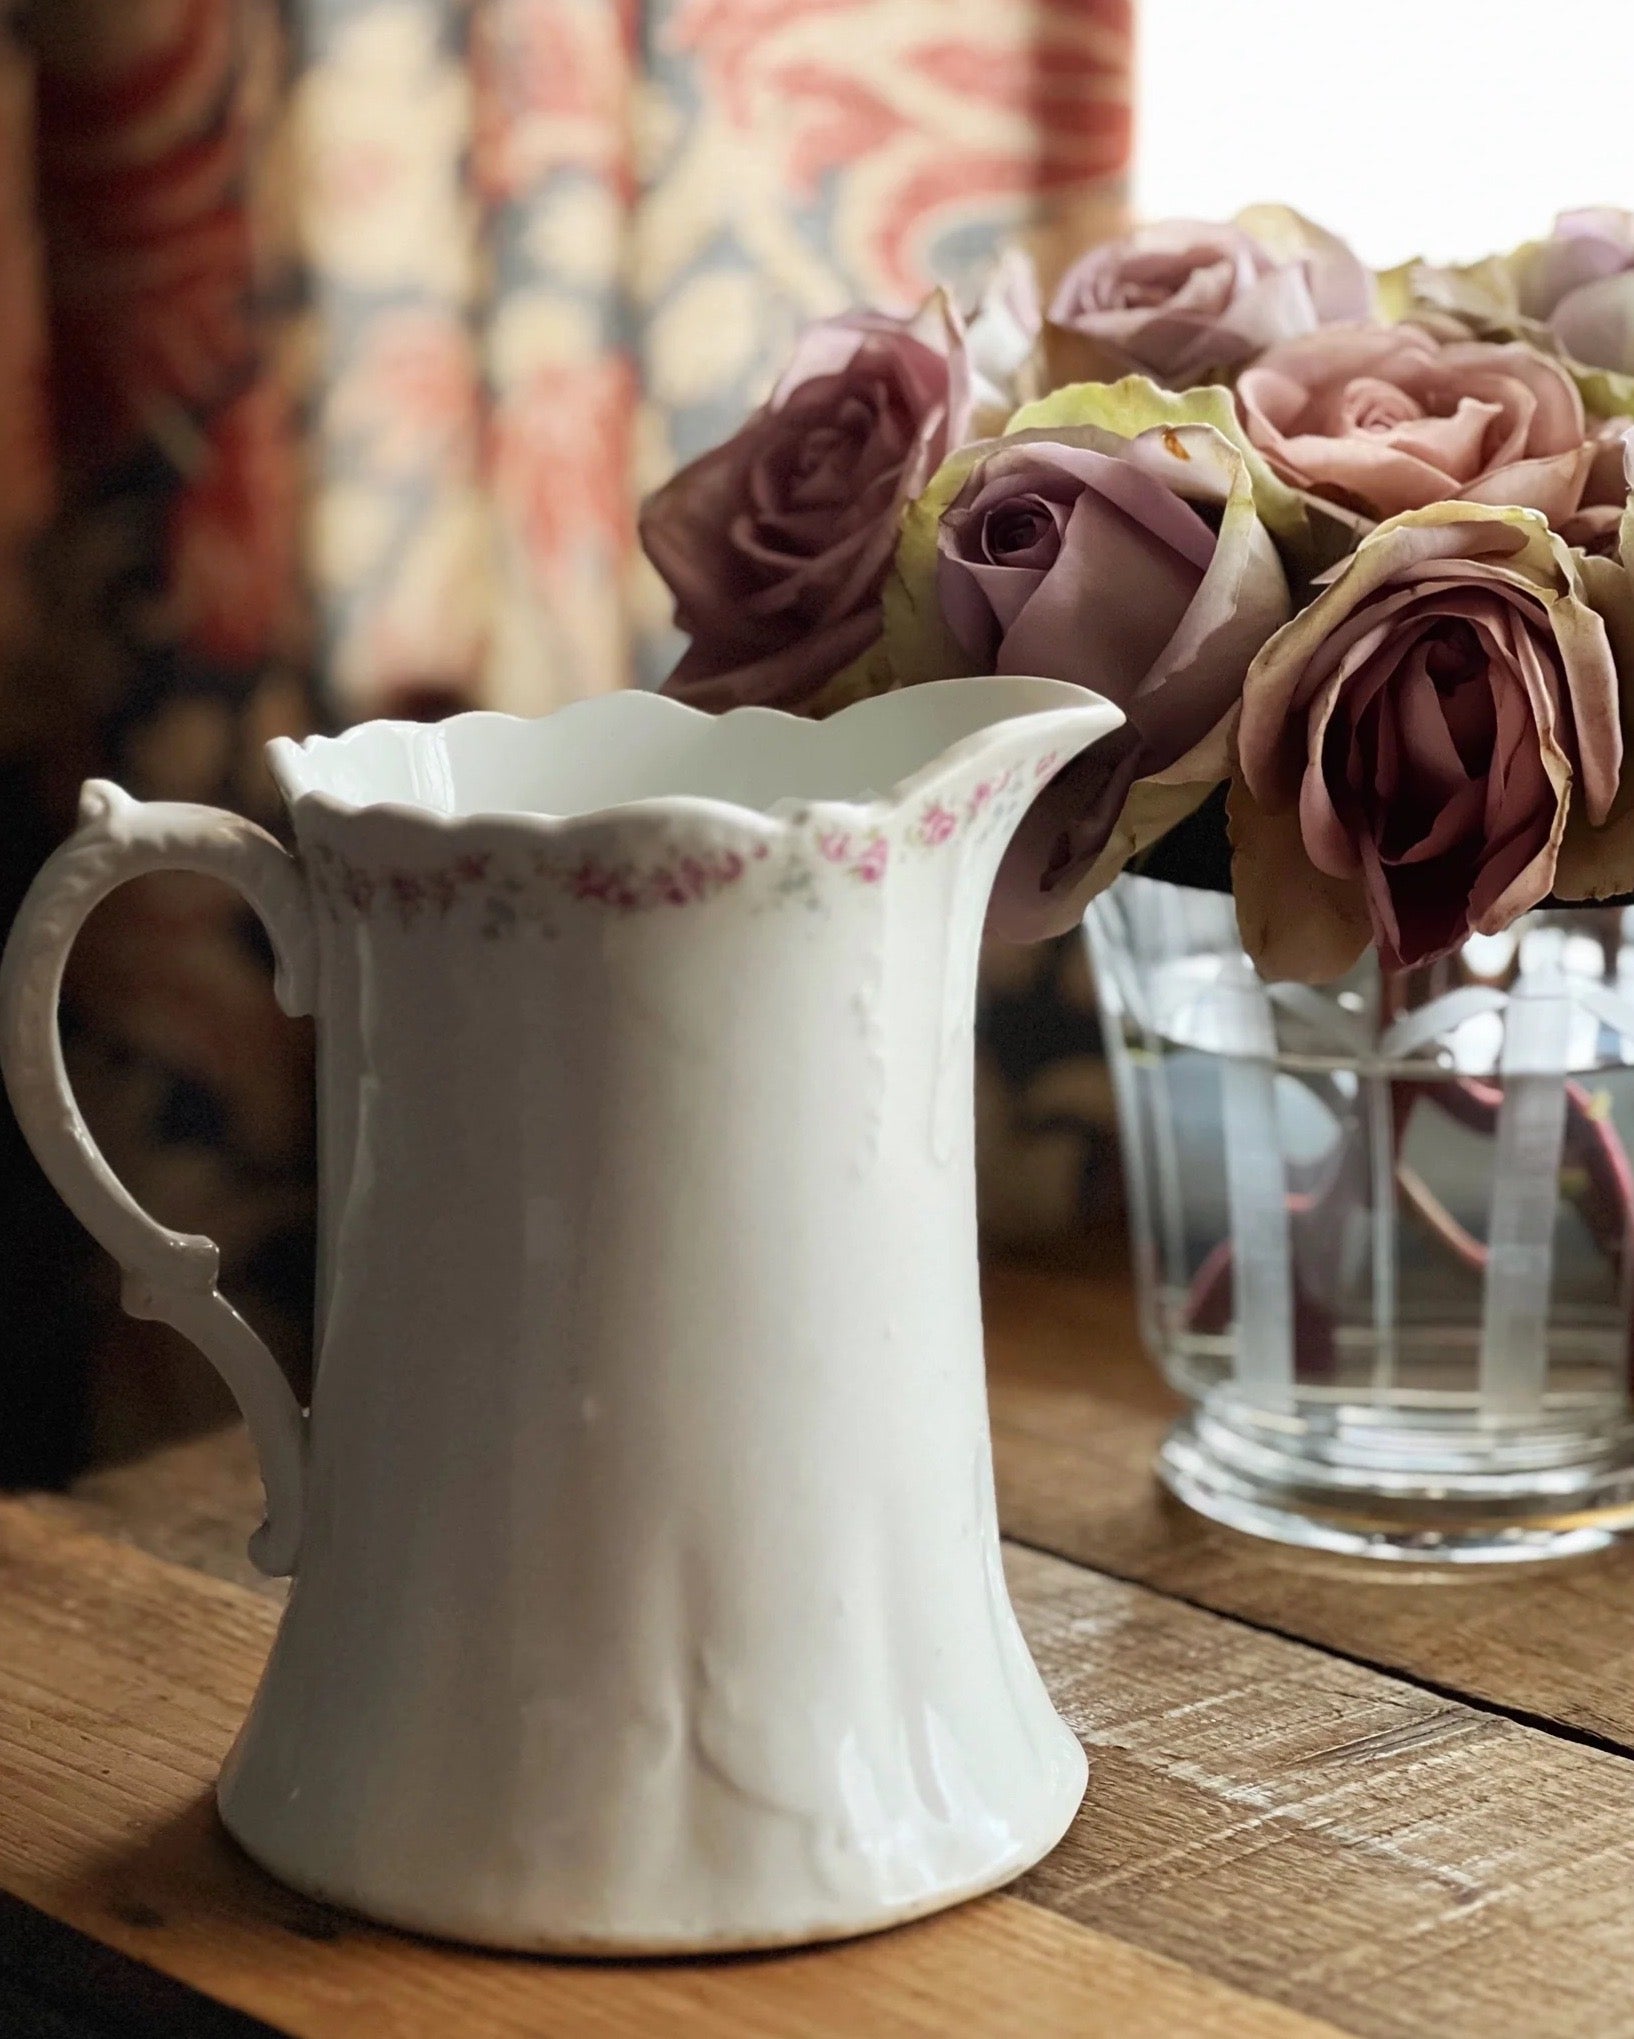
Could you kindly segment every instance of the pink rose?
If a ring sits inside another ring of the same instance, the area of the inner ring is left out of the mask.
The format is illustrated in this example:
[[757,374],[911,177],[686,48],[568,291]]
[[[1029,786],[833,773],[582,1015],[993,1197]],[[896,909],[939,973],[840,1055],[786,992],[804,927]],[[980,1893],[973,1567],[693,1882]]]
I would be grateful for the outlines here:
[[1546,324],[1563,351],[1580,363],[1626,373],[1634,372],[1634,214],[1611,208],[1589,208],[1560,214],[1549,238],[1520,250],[1512,258],[1519,313]]
[[1593,457],[1581,398],[1564,367],[1523,344],[1441,340],[1416,325],[1389,328],[1332,327],[1270,349],[1242,373],[1237,386],[1238,408],[1249,436],[1281,478],[1366,523],[1451,498],[1537,508],[1558,526],[1576,510]]
[[918,493],[965,430],[969,399],[962,330],[938,296],[910,320],[857,311],[809,327],[769,399],[734,436],[687,466],[643,504],[639,526],[645,551],[675,596],[676,622],[692,639],[664,690],[708,710],[746,703],[799,707],[872,645],[880,633],[880,598],[905,504]]
[[[1228,735],[1248,660],[1290,611],[1286,581],[1273,543],[1259,520],[1242,454],[1211,426],[1192,424],[1149,429],[1131,438],[1088,424],[1017,432],[970,451],[971,466],[936,527],[934,600],[969,673],[1017,673],[1071,680],[1093,688],[1126,712],[1125,726],[1052,779],[1017,832],[1000,874],[993,909],[995,927],[1015,940],[1059,932],[1082,916],[1084,882],[1102,855],[1136,782],[1163,775],[1196,789],[1191,804],[1229,771]],[[1162,811],[1174,819],[1173,790]]]
[[[1496,933],[1551,893],[1571,808],[1592,825],[1604,821],[1616,793],[1623,754],[1616,672],[1604,621],[1587,599],[1577,557],[1527,511],[1450,503],[1402,516],[1370,532],[1313,603],[1266,644],[1247,674],[1238,737],[1241,783],[1233,795],[1234,879],[1245,940],[1268,975],[1330,975],[1344,970],[1370,935],[1387,970],[1417,966],[1455,949],[1471,932]],[[1330,941],[1324,913],[1346,923],[1350,937]]]
[[1053,328],[1088,344],[1088,351],[1066,348],[1057,379],[1105,379],[1138,370],[1177,388],[1228,372],[1275,342],[1312,331],[1334,320],[1363,320],[1371,310],[1371,283],[1364,267],[1343,244],[1289,214],[1283,216],[1301,235],[1300,245],[1281,254],[1241,226],[1180,220],[1150,224],[1087,251],[1064,274],[1048,310]]

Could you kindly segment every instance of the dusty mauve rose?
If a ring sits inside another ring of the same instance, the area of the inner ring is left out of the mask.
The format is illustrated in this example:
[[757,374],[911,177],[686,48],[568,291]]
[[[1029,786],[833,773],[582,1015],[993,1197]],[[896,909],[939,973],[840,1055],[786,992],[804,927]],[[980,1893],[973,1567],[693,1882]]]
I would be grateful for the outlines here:
[[880,632],[879,596],[896,543],[902,510],[964,433],[969,404],[962,332],[940,295],[909,320],[858,311],[808,327],[774,393],[734,436],[686,467],[644,503],[639,526],[645,551],[674,595],[676,622],[692,639],[664,690],[709,710],[749,703],[798,708],[870,647]]
[[933,597],[969,672],[1033,674],[1088,685],[1126,711],[1125,727],[1052,780],[1017,832],[994,894],[993,925],[1012,939],[1032,939],[1070,927],[1082,914],[1084,882],[1103,854],[1134,783],[1170,774],[1169,784],[1199,788],[1190,804],[1228,774],[1229,730],[1247,661],[1289,612],[1288,589],[1275,547],[1259,519],[1242,454],[1211,426],[1183,423],[1125,436],[1091,425],[1019,431],[958,456],[968,470],[937,524]]
[[1520,249],[1510,258],[1520,315],[1546,324],[1564,353],[1581,363],[1625,373],[1634,372],[1634,214],[1613,208],[1592,208],[1559,214],[1550,237]]
[[1056,379],[1102,379],[1133,369],[1179,388],[1229,371],[1274,342],[1311,331],[1333,320],[1361,320],[1371,311],[1371,283],[1365,268],[1341,243],[1278,209],[1264,208],[1301,231],[1303,244],[1275,253],[1265,238],[1238,225],[1179,220],[1149,224],[1089,250],[1064,273],[1048,310],[1052,327],[1087,344],[1092,352],[1075,361],[1067,348]]
[[1355,516],[1360,525],[1450,498],[1537,508],[1558,526],[1576,511],[1593,456],[1582,401],[1564,367],[1521,343],[1446,342],[1415,325],[1392,328],[1332,327],[1270,349],[1242,373],[1236,389],[1240,415],[1251,439],[1282,479]]
[[[1342,971],[1370,935],[1386,969],[1424,963],[1457,947],[1470,932],[1495,933],[1550,894],[1572,806],[1593,826],[1604,821],[1617,791],[1622,755],[1617,674],[1605,622],[1587,598],[1578,558],[1532,513],[1456,502],[1404,515],[1374,529],[1311,606],[1274,636],[1249,668],[1238,732],[1241,783],[1233,795],[1234,880],[1245,942],[1267,974],[1297,976]],[[1330,946],[1320,916],[1351,901],[1350,942]]]
[[1592,411],[1607,415],[1634,409],[1634,214],[1610,207],[1561,213],[1550,236],[1468,265],[1439,265],[1415,259],[1380,277],[1381,295],[1395,314],[1447,337],[1520,338],[1565,361]]

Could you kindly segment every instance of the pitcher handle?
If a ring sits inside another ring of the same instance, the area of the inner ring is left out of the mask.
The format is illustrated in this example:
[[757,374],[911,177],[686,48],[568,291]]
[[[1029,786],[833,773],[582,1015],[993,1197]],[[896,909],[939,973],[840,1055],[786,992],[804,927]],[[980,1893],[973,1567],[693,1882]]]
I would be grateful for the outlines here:
[[73,1212],[123,1269],[122,1306],[131,1316],[168,1322],[208,1356],[233,1394],[257,1451],[265,1494],[266,1518],[249,1543],[252,1562],[271,1577],[292,1572],[301,1528],[308,1419],[269,1348],[217,1289],[220,1249],[207,1237],[171,1230],[148,1215],[113,1175],[84,1122],[70,1088],[58,1030],[58,1004],[67,956],[87,916],[107,895],[132,878],[159,870],[188,871],[223,880],[249,901],[269,931],[277,963],[278,1003],[291,1015],[311,1012],[316,974],[315,934],[305,885],[296,862],[267,833],[244,819],[203,805],[136,801],[108,781],[91,780],[82,789],[78,830],[45,863],[21,905],[0,968],[0,1063],[15,1116],[45,1174]]

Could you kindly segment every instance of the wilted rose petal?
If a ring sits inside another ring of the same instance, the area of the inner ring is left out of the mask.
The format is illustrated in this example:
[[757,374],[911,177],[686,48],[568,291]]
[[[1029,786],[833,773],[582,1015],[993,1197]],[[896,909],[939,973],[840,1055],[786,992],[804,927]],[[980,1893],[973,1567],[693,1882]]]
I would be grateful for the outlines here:
[[1036,354],[1044,316],[1035,264],[1020,248],[1009,247],[1002,253],[982,287],[966,323],[965,342],[971,393],[970,436],[980,438],[1001,433],[1017,408],[1037,394]]

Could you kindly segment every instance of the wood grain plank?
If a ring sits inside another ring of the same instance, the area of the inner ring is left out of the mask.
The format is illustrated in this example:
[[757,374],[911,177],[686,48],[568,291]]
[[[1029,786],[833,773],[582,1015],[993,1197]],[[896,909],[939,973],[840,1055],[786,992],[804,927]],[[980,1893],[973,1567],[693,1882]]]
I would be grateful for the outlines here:
[[1634,2026],[1634,1763],[1400,1683],[1393,1678],[1034,1552],[1013,1552],[1010,1570],[1025,1628],[1058,1703],[1092,1753],[1087,1805],[1060,1849],[1019,1887],[1024,1894],[1119,1937],[1379,2039],[1628,2039]]
[[[889,2039],[1337,2039],[1333,2026],[1276,2006],[1039,1906],[1001,1896],[879,1938],[810,1954],[619,1968],[484,1956],[380,1932],[284,1892],[254,1869],[219,1832],[209,1800],[210,1782],[259,1672],[277,1610],[265,1597],[164,1564],[95,1536],[65,1532],[59,1511],[0,1503],[0,1888],[102,1942],[300,2039],[446,2039],[446,2035],[558,2035],[567,2039],[813,2039],[838,2033]],[[1070,1568],[1032,1557],[1023,1565],[1072,1579]]]
[[[940,2032],[1015,2034],[1280,2031],[1262,1998],[1373,2039],[1598,2039],[1634,2032],[1634,1766],[1033,1551],[1008,1554],[1017,1606],[1046,1678],[1095,1758],[1086,1806],[1063,1848],[1019,1888],[1054,1920],[1005,1898],[833,1953],[727,1965],[613,1972],[442,1954],[341,1920],[269,1885],[220,1837],[208,1805],[208,1781],[251,1687],[275,1613],[265,1600],[13,1510],[0,1515],[0,1886],[293,2032],[396,2030],[402,1992],[429,2021],[449,2015],[448,1961],[500,2033],[542,2001],[584,2035],[633,2033],[661,2013],[677,2033]],[[1179,2002],[1181,1985],[1230,1992]]]
[[263,1499],[255,1453],[242,1423],[236,1423],[162,1448],[135,1461],[101,1467],[83,1476],[67,1495],[31,1495],[30,1505],[69,1526],[78,1526],[281,1601],[288,1589],[285,1580],[270,1580],[255,1569],[248,1556],[248,1540],[261,1515]]
[[1461,1695],[1634,1750],[1634,1540],[1587,1560],[1456,1573],[1447,1568],[1385,1566],[1295,1551],[1215,1529],[1162,1495],[1151,1474],[1151,1457],[1179,1405],[1140,1346],[1127,1274],[1121,1264],[1090,1277],[1053,1275],[1012,1267],[990,1269],[986,1288],[990,1383],[1001,1514],[1007,1534],[1109,1573],[1399,1672]]

